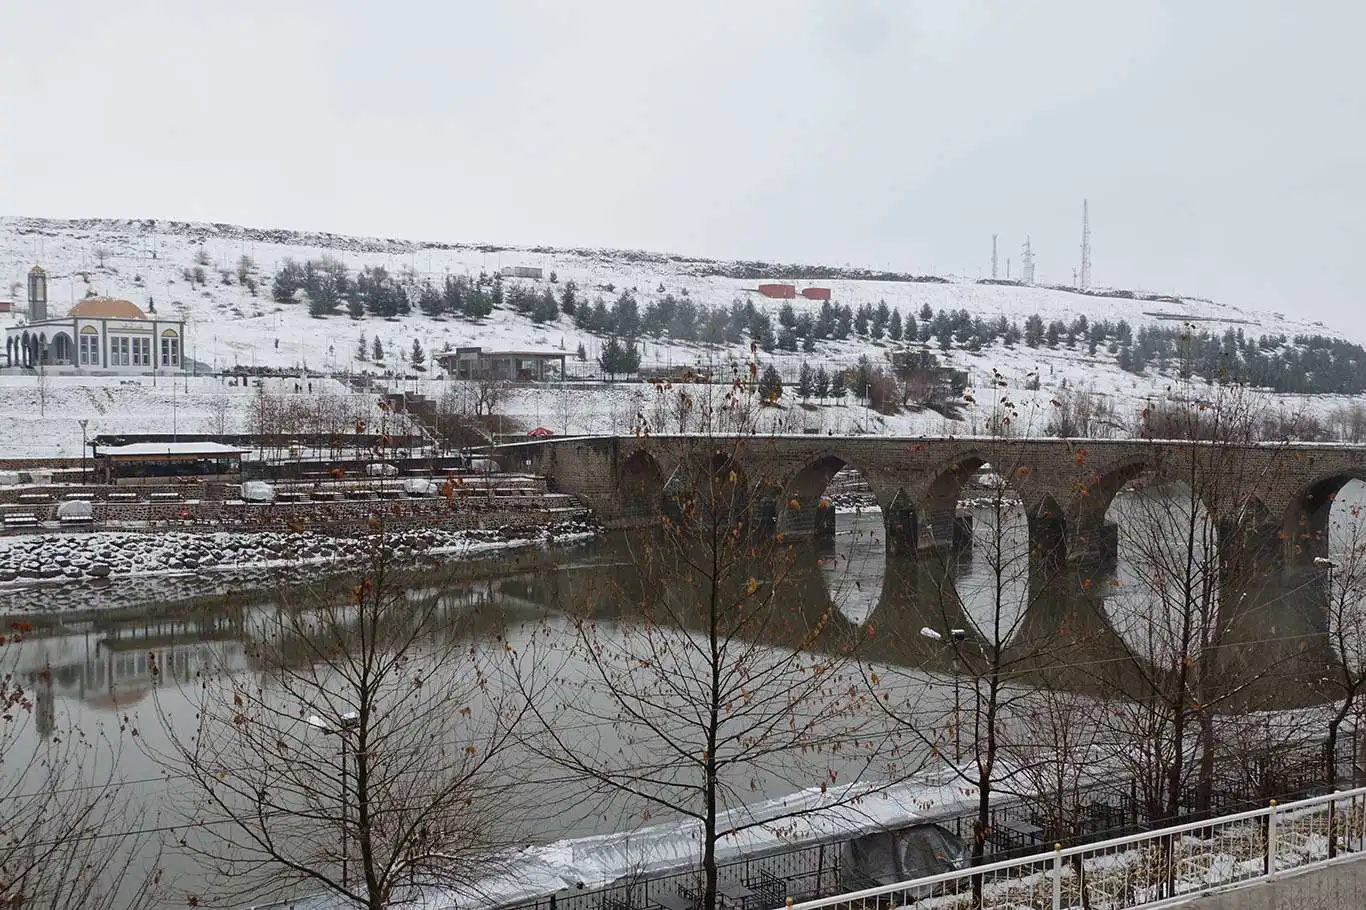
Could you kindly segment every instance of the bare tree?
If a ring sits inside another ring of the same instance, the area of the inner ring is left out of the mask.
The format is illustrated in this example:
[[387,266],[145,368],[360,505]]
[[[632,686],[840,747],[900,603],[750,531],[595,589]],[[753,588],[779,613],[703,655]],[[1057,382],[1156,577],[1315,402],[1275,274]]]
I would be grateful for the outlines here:
[[192,727],[179,727],[163,712],[170,748],[158,758],[183,778],[181,809],[196,829],[183,846],[237,895],[319,892],[377,910],[425,889],[456,887],[485,876],[511,835],[517,790],[506,752],[522,706],[487,687],[489,663],[501,660],[501,644],[480,645],[459,629],[483,624],[483,617],[464,616],[456,627],[447,601],[435,593],[411,594],[394,572],[395,544],[380,525],[373,537],[359,579],[346,597],[322,590],[304,600],[294,598],[248,631],[248,650],[256,673],[244,674],[225,666],[206,669],[190,696],[199,711]]
[[209,419],[209,425],[212,432],[220,436],[225,435],[228,431],[229,422],[232,411],[232,401],[226,392],[221,389],[210,398],[208,403]]
[[60,716],[54,701],[51,670],[28,659],[24,638],[32,632],[26,623],[14,623],[0,639],[0,906],[77,910],[81,908],[138,908],[155,903],[159,878],[157,852],[139,831],[151,818],[131,801],[117,771],[124,735],[137,735],[124,721],[114,733],[86,731]]
[[1336,537],[1327,557],[1315,559],[1315,568],[1323,573],[1328,607],[1328,627],[1331,640],[1323,687],[1332,700],[1331,711],[1326,724],[1325,755],[1325,783],[1332,786],[1338,779],[1339,738],[1344,724],[1351,717],[1359,720],[1363,712],[1362,696],[1366,683],[1366,531],[1363,527],[1361,507],[1351,507],[1349,520],[1329,529],[1330,537]]
[[1257,494],[1275,467],[1264,446],[1255,465],[1247,456],[1248,446],[1257,439],[1258,411],[1255,401],[1238,388],[1217,388],[1209,400],[1177,399],[1146,411],[1159,422],[1152,435],[1196,441],[1177,450],[1156,450],[1151,470],[1119,490],[1121,570],[1109,599],[1111,624],[1128,646],[1127,670],[1109,716],[1116,734],[1135,738],[1136,747],[1124,753],[1151,819],[1177,817],[1184,802],[1201,811],[1209,808],[1221,751],[1219,727],[1228,711],[1255,709],[1274,675],[1297,649],[1276,649],[1249,639],[1254,607],[1270,589],[1266,568],[1278,562],[1264,548],[1281,544],[1267,532],[1269,518],[1261,514]]
[[[531,703],[536,721],[527,727],[527,747],[639,819],[660,814],[688,819],[697,825],[698,905],[709,910],[719,907],[717,846],[729,834],[811,812],[810,802],[753,814],[747,807],[762,799],[816,787],[830,805],[847,804],[877,786],[853,787],[853,782],[900,780],[923,751],[902,752],[861,684],[854,660],[866,631],[836,623],[831,602],[799,583],[793,569],[815,561],[765,519],[781,491],[766,466],[764,436],[710,436],[701,444],[647,439],[642,463],[654,457],[678,468],[649,494],[666,496],[667,516],[653,532],[633,533],[628,542],[629,579],[574,593],[582,608],[569,618],[570,645],[557,645],[563,629],[550,623],[512,667],[522,687],[542,673],[563,680],[570,692],[554,703]],[[732,411],[743,410],[744,382],[731,385]],[[702,414],[701,425],[720,416]]]
[[[952,666],[953,706],[949,717],[927,718],[927,711],[941,712],[937,702],[928,698],[899,700],[879,697],[878,703],[894,720],[947,758],[950,771],[975,790],[976,802],[970,848],[974,862],[982,862],[993,840],[993,809],[998,795],[1026,792],[1029,781],[1020,777],[1020,754],[1010,755],[1013,731],[1036,706],[1031,703],[1031,684],[1047,684],[1088,646],[1086,625],[1041,622],[1039,616],[1059,615],[1050,605],[1055,600],[1067,605],[1070,592],[1060,554],[1062,517],[1056,503],[1027,505],[1021,491],[1029,484],[1027,467],[970,460],[953,467],[939,483],[958,490],[958,501],[937,503],[932,507],[953,509],[950,515],[926,521],[920,561],[922,607],[933,619],[908,646]],[[993,371],[993,387],[987,407],[998,435],[1029,431],[1002,375]],[[877,693],[898,684],[906,672],[890,665],[869,680]],[[974,905],[981,905],[982,881],[972,882]],[[958,502],[970,503],[965,515],[958,515]],[[975,396],[969,393],[964,399],[972,406]]]

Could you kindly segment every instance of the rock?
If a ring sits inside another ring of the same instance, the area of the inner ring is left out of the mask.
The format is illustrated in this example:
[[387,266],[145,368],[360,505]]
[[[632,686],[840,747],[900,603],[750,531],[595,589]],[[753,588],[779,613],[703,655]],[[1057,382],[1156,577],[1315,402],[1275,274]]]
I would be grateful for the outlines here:
[[111,567],[104,563],[92,563],[86,570],[87,574],[96,578],[104,578],[109,576],[111,572]]

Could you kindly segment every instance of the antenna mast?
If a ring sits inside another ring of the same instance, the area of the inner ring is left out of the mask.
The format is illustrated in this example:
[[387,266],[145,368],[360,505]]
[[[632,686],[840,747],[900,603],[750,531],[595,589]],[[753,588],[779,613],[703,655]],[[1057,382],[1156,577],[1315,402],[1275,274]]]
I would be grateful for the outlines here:
[[1021,279],[1025,285],[1033,285],[1035,278],[1035,266],[1031,243],[1031,238],[1027,234],[1021,255],[1022,264],[1021,271]]
[[1091,264],[1091,248],[1089,224],[1089,210],[1088,201],[1083,199],[1083,217],[1081,251],[1080,278],[1079,287],[1085,289],[1090,286]]
[[997,235],[993,233],[992,238],[991,276],[993,280],[998,279],[998,267],[997,244]]

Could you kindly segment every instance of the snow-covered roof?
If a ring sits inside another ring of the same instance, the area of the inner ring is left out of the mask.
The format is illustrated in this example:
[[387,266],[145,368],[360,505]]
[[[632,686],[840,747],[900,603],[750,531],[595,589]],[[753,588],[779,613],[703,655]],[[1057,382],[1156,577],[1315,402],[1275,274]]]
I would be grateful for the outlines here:
[[241,447],[211,442],[144,442],[113,446],[98,446],[96,453],[101,456],[176,456],[187,457],[191,456],[218,457],[243,454],[250,451]]
[[569,352],[557,349],[532,349],[528,348],[506,349],[461,348],[457,350],[438,352],[437,359],[467,356],[476,356],[484,358],[495,357],[554,357],[561,358],[569,356]]

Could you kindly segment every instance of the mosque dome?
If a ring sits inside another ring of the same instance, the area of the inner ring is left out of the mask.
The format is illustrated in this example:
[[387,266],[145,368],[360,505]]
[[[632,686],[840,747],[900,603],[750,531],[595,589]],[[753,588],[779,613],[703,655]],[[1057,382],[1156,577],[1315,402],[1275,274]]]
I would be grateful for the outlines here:
[[129,300],[107,297],[92,297],[77,303],[70,311],[69,315],[73,317],[145,320],[147,316],[143,310]]

